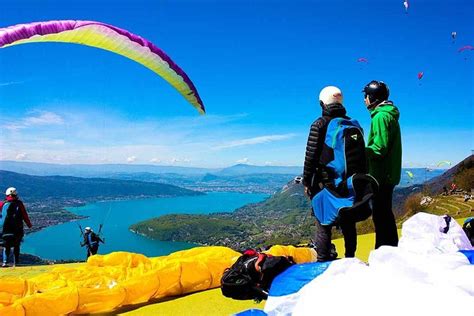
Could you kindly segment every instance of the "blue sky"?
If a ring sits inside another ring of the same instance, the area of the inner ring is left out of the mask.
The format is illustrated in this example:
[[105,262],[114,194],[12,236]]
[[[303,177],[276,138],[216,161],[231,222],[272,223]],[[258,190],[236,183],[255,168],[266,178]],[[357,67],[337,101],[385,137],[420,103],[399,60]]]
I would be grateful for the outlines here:
[[[391,98],[400,109],[404,166],[429,166],[441,160],[457,162],[468,156],[474,148],[473,75],[474,51],[456,52],[460,46],[474,45],[474,1],[411,1],[408,15],[401,0],[355,1],[40,1],[1,0],[0,27],[21,23],[62,19],[93,20],[113,24],[146,38],[162,49],[185,70],[196,86],[206,106],[208,115],[201,116],[166,82],[143,66],[112,53],[84,46],[52,43],[21,45],[0,50],[0,110],[3,114],[0,142],[0,159],[64,163],[102,163],[169,164],[189,166],[220,167],[242,162],[261,165],[302,165],[309,126],[321,113],[316,97],[325,85],[336,85],[342,88],[349,115],[359,120],[368,135],[371,120],[363,104],[361,88],[372,79],[384,80],[390,86]],[[356,63],[360,56],[369,59],[367,64]],[[451,31],[457,31],[456,42],[451,39]],[[425,75],[420,82],[416,77],[421,70]]]

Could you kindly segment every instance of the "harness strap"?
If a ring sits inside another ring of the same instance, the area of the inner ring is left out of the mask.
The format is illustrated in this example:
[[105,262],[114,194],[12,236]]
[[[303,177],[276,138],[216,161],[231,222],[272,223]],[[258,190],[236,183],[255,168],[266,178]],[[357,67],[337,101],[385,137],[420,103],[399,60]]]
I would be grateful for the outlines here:
[[263,262],[267,255],[262,253],[258,253],[258,257],[256,261],[255,262],[255,268],[258,273],[261,273],[261,268],[260,264]]

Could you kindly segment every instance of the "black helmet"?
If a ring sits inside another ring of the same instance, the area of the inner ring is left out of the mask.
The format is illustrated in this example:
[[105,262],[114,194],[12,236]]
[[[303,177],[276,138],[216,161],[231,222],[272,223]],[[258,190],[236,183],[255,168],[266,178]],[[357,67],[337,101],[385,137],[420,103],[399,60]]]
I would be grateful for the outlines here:
[[374,80],[372,81],[366,85],[362,91],[365,95],[365,96],[369,96],[369,102],[372,104],[377,104],[388,99],[389,95],[389,89],[387,85],[383,82]]

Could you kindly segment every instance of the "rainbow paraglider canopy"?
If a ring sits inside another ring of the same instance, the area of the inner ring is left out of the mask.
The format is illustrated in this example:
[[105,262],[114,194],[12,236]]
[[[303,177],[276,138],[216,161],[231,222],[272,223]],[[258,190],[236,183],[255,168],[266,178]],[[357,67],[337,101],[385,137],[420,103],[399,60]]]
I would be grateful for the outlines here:
[[80,44],[107,50],[126,57],[150,69],[162,77],[171,85],[202,114],[206,113],[204,106],[194,85],[185,72],[176,64],[162,50],[146,39],[114,26],[98,22],[90,21],[62,20],[21,24],[0,29],[0,49],[14,45],[38,42],[59,42]]

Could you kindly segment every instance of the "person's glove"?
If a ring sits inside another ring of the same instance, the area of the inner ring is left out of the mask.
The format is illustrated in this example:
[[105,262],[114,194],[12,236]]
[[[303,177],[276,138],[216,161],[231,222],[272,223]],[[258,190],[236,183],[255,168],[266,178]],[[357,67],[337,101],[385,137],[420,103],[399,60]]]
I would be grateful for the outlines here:
[[311,198],[311,192],[309,188],[307,187],[304,188],[304,193],[307,197]]

